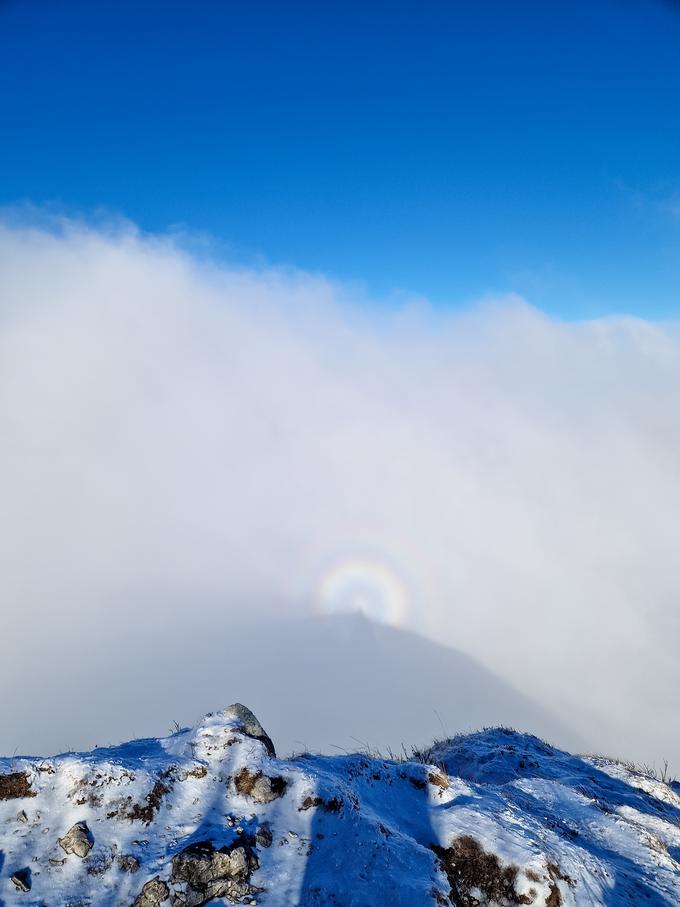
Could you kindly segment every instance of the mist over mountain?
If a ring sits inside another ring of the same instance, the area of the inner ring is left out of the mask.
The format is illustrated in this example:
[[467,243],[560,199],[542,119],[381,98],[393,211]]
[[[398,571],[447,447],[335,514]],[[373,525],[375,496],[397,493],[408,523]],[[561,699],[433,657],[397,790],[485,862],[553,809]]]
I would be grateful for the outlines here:
[[[583,748],[584,741],[557,716],[522,694],[470,657],[404,629],[381,625],[358,613],[277,623],[270,627],[245,625],[237,630],[240,663],[252,660],[254,671],[238,670],[224,682],[219,665],[220,645],[213,640],[204,647],[207,660],[194,675],[208,695],[219,698],[229,690],[237,700],[247,693],[276,736],[283,752],[306,750],[323,752],[354,751],[363,747],[401,752],[402,744],[425,743],[433,738],[504,723],[522,729],[534,728],[544,737],[574,748]],[[191,695],[169,677],[167,681],[184,716],[192,706]],[[404,740],[403,721],[409,721],[411,741]]]
[[[263,717],[285,753],[306,750],[329,753],[367,748],[402,753],[402,746],[427,745],[432,739],[501,724],[533,731],[557,744],[581,751],[592,750],[607,739],[588,738],[578,726],[572,727],[556,712],[525,695],[467,655],[408,631],[374,622],[360,613],[253,623],[244,617],[208,627],[194,625],[188,612],[186,634],[181,638],[160,628],[152,637],[112,638],[110,651],[70,663],[55,686],[46,686],[28,724],[21,709],[5,714],[2,741],[23,752],[35,751],[43,739],[53,740],[56,748],[82,748],[110,744],[148,727],[161,734],[175,723],[185,724],[197,702],[206,711],[225,698],[248,699]],[[119,676],[125,676],[126,699],[123,703]],[[71,713],[59,706],[64,702],[79,704]],[[409,740],[404,740],[404,720],[409,722]]]
[[[519,724],[558,740],[566,727],[589,747],[651,763],[680,764],[677,590],[680,586],[675,540],[680,500],[677,459],[680,442],[680,342],[677,324],[613,317],[569,323],[547,316],[516,296],[487,299],[461,310],[442,310],[419,298],[374,306],[359,289],[300,272],[239,267],[189,251],[177,237],[147,236],[125,223],[93,225],[28,215],[0,226],[0,571],[3,581],[1,689],[16,691],[4,705],[0,749],[47,752],[153,732],[239,697],[257,706],[291,747],[402,743],[393,710],[408,709],[411,735],[423,739],[449,731],[490,723]],[[385,625],[350,644],[288,620],[358,611]],[[294,719],[298,698],[317,716],[301,728]],[[324,724],[323,699],[347,721]],[[529,701],[540,704],[543,716],[527,713]],[[524,707],[505,688],[522,691]]]

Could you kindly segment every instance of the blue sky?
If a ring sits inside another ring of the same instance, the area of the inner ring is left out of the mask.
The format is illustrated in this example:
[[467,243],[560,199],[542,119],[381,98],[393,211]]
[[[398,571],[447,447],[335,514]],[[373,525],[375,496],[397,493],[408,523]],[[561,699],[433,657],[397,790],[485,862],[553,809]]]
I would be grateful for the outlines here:
[[0,4],[0,205],[35,203],[87,214],[99,208],[123,214],[152,232],[178,225],[216,236],[228,254],[241,260],[288,264],[364,284],[376,297],[398,290],[426,295],[438,305],[458,305],[487,292],[514,291],[553,314],[568,318],[627,311],[653,318],[678,315],[680,297],[680,5],[652,0],[576,0],[568,4],[498,0],[474,3],[404,3],[158,2],[10,0]]

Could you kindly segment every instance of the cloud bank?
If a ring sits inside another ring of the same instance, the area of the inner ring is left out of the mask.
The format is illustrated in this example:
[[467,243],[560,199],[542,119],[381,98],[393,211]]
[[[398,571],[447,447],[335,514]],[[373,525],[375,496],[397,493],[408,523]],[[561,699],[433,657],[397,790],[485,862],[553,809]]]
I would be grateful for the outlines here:
[[[130,226],[96,228],[73,222],[36,226],[6,222],[0,228],[0,526],[3,655],[0,684],[12,693],[0,738],[0,750],[23,748],[28,715],[43,721],[45,750],[88,742],[56,740],[57,717],[41,713],[41,691],[78,670],[93,683],[99,661],[133,638],[148,638],[150,650],[199,634],[229,634],[243,616],[262,620],[360,608],[370,615],[467,652],[557,713],[591,729],[596,744],[644,759],[680,758],[679,721],[680,561],[676,554],[680,508],[680,335],[677,325],[614,317],[574,324],[555,321],[516,297],[488,299],[460,313],[434,309],[421,299],[391,307],[373,305],[358,291],[303,272],[223,266],[189,253],[173,238],[142,236]],[[137,694],[121,672],[118,694],[121,712],[135,716]]]

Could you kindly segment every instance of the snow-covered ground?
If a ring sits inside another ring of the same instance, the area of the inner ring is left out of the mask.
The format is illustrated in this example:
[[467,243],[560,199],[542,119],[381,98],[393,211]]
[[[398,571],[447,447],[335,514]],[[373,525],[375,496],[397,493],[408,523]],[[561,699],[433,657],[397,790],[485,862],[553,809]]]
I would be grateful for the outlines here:
[[342,907],[505,904],[562,905],[680,905],[680,790],[602,758],[571,756],[533,737],[502,729],[488,730],[437,744],[415,761],[400,761],[362,754],[275,759],[271,742],[247,708],[233,706],[165,739],[147,739],[82,754],[0,760],[0,905],[80,905],[194,905],[233,902],[262,905],[337,905]]

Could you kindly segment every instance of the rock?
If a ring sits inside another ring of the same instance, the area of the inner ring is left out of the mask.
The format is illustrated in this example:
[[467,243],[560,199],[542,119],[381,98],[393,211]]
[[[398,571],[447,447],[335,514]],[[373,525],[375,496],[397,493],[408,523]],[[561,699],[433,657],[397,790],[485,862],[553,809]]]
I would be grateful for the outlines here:
[[131,907],[156,907],[167,900],[170,894],[168,885],[157,876],[144,885],[139,895]]
[[139,860],[134,856],[127,854],[121,854],[116,857],[116,864],[121,871],[131,873],[137,872],[140,867]]
[[29,892],[31,889],[31,872],[29,868],[24,868],[19,870],[11,876],[11,881],[20,892]]
[[18,822],[27,823],[28,821],[28,817],[25,811],[24,810],[20,810],[17,814],[16,818]]
[[59,844],[66,854],[74,854],[83,859],[88,855],[93,845],[93,839],[86,822],[77,822],[72,826],[64,837],[58,839]]
[[257,829],[255,834],[255,838],[258,845],[264,848],[268,848],[272,845],[273,837],[270,827],[266,822]]
[[224,713],[227,718],[235,719],[240,724],[242,732],[246,735],[262,742],[271,757],[275,757],[276,755],[273,743],[254,714],[246,707],[240,703],[234,703],[227,708]]
[[261,804],[266,804],[282,796],[286,788],[286,780],[279,776],[268,777],[261,772],[252,772],[243,767],[234,777],[234,784],[237,792]]
[[204,841],[190,846],[173,858],[173,870],[171,879],[173,883],[187,883],[184,901],[187,907],[197,907],[214,898],[226,897],[232,900],[241,899],[262,890],[249,884],[249,877],[259,866],[258,859],[247,842],[240,840],[217,851],[211,841]]

